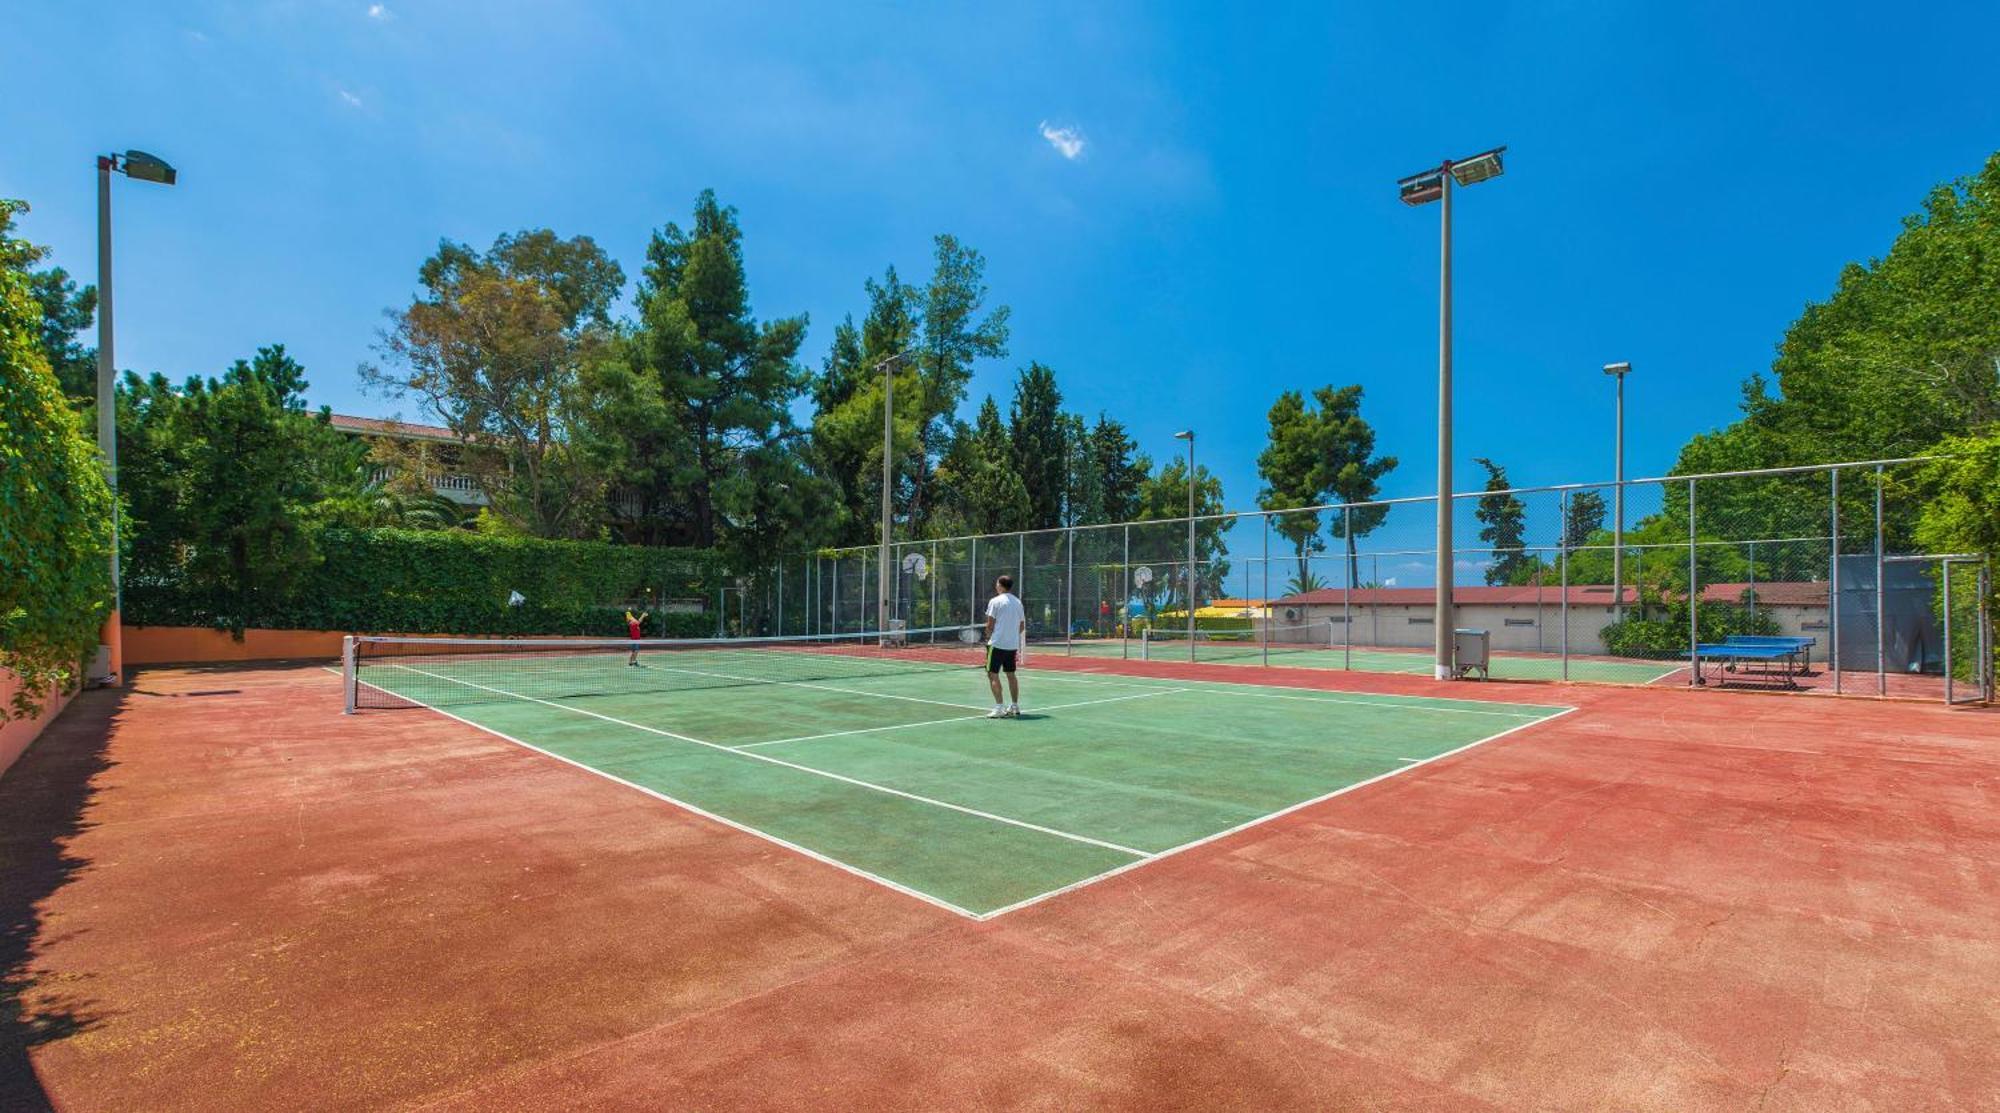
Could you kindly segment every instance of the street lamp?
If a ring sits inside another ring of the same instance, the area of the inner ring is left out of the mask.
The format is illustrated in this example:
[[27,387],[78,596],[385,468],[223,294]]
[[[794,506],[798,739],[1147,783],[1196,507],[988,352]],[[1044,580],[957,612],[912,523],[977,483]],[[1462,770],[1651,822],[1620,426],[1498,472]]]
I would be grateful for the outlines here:
[[1623,604],[1622,583],[1623,531],[1625,522],[1624,491],[1624,389],[1625,377],[1632,370],[1629,361],[1604,365],[1604,373],[1616,379],[1615,453],[1613,595],[1615,621],[1622,621]]
[[1174,433],[1175,439],[1185,439],[1188,448],[1187,477],[1188,504],[1187,508],[1188,526],[1186,582],[1187,586],[1187,628],[1190,662],[1195,660],[1195,642],[1196,554],[1195,507],[1196,503],[1194,447],[1195,443],[1195,432],[1191,429]]
[[163,160],[142,151],[129,150],[123,155],[100,156],[95,160],[98,173],[98,307],[97,396],[98,443],[113,504],[110,568],[113,602],[102,636],[106,652],[106,671],[93,679],[112,685],[122,684],[122,598],[118,538],[113,305],[110,189],[110,174],[115,170],[137,180],[171,186],[177,183],[177,170]]
[[888,644],[890,625],[890,592],[892,529],[893,449],[893,372],[905,359],[904,353],[898,352],[885,357],[875,365],[882,374],[884,387],[883,458],[880,502],[881,530],[878,566],[878,633],[883,644]]
[[1460,160],[1447,160],[1436,167],[1398,181],[1401,201],[1413,207],[1441,200],[1441,272],[1439,329],[1439,405],[1435,598],[1434,603],[1435,677],[1443,681],[1455,676],[1453,600],[1452,477],[1452,182],[1464,188],[1503,174],[1503,146]]

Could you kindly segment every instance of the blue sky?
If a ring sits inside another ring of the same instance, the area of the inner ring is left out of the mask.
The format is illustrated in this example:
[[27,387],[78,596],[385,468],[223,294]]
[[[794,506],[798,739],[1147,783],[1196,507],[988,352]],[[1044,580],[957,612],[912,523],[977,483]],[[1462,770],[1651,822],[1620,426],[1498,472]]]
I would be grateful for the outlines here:
[[1253,504],[1266,408],[1282,388],[1361,382],[1384,450],[1403,458],[1385,493],[1420,494],[1433,484],[1437,211],[1399,205],[1394,180],[1444,158],[1509,144],[1508,175],[1458,195],[1458,464],[1466,488],[1474,455],[1492,455],[1523,485],[1609,476],[1611,398],[1602,363],[1631,360],[1631,473],[1660,474],[1689,435],[1731,420],[1741,378],[1766,366],[1785,325],[1851,261],[1880,253],[1932,185],[1973,170],[2000,142],[1990,65],[2000,12],[1993,4],[1618,4],[1263,5],[1248,19],[1211,4],[818,6],[356,2],[17,5],[0,46],[0,194],[32,202],[24,228],[82,280],[94,275],[92,155],[138,146],[180,166],[178,188],[117,183],[119,364],[135,369],[206,374],[277,341],[308,366],[314,399],[344,412],[418,417],[408,404],[362,395],[355,379],[387,308],[407,302],[417,265],[444,236],[484,246],[498,233],[537,225],[594,237],[634,275],[650,229],[685,215],[704,186],[740,208],[757,312],[812,315],[806,358],[816,367],[841,314],[863,309],[862,280],[888,264],[921,278],[932,234],[948,230],[986,253],[994,298],[1013,307],[1011,358],[982,367],[971,404],[1032,358],[1054,367],[1072,409],[1118,415],[1156,457],[1191,423],[1236,508]]

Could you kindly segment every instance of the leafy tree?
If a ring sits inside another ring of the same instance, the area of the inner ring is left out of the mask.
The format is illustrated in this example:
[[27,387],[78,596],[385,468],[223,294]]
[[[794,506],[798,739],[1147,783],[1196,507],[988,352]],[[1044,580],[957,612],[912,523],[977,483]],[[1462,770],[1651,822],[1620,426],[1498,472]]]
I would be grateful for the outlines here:
[[1508,492],[1510,485],[1503,469],[1488,458],[1478,457],[1474,460],[1487,471],[1486,491],[1477,502],[1475,516],[1482,526],[1478,536],[1492,551],[1493,559],[1483,574],[1488,585],[1521,583],[1524,573],[1532,573],[1539,565],[1525,553],[1525,507],[1519,498]]
[[1063,524],[1065,495],[1068,484],[1068,447],[1061,405],[1061,396],[1052,371],[1042,364],[1032,363],[1018,376],[1008,424],[1013,466],[1027,489],[1029,499],[1028,528],[1050,528]]
[[[1195,576],[1193,586],[1196,600],[1221,596],[1230,566],[1224,555],[1226,548],[1223,535],[1236,524],[1233,518],[1211,517],[1225,512],[1222,482],[1204,466],[1197,466],[1194,473],[1194,511],[1197,518],[1194,546]],[[1186,460],[1177,457],[1160,466],[1145,482],[1139,494],[1141,520],[1180,520],[1184,526],[1188,512],[1189,476]],[[1171,604],[1182,607],[1187,603],[1186,557],[1182,555],[1178,562],[1183,572],[1176,576],[1160,576],[1154,589],[1166,591]]]
[[379,349],[389,367],[363,366],[363,382],[394,397],[411,396],[462,440],[461,463],[488,494],[493,515],[525,533],[543,537],[589,537],[597,534],[604,514],[604,495],[618,458],[618,447],[605,432],[609,417],[600,404],[611,388],[600,388],[593,368],[609,359],[610,335],[603,321],[623,275],[588,237],[560,240],[544,230],[500,237],[485,255],[447,241],[418,270],[423,291],[405,310],[393,313]]
[[745,456],[793,440],[790,404],[808,391],[809,377],[795,362],[808,322],[803,315],[758,324],[751,313],[736,209],[721,205],[712,190],[698,196],[691,229],[670,222],[652,237],[638,297],[640,322],[632,347],[641,368],[658,384],[667,424],[678,442],[665,476],[655,470],[639,488],[646,505],[657,510],[663,504],[685,507],[685,542],[703,547],[715,545],[724,526],[719,491],[732,476],[742,476]]
[[1573,492],[1568,501],[1568,518],[1563,527],[1564,543],[1567,548],[1574,549],[1586,543],[1586,539],[1604,528],[1607,515],[1605,499],[1594,491],[1582,490]]
[[[1787,331],[1768,377],[1754,374],[1743,384],[1742,419],[1725,429],[1693,438],[1682,450],[1675,471],[1684,474],[1927,454],[1942,439],[1974,434],[2000,417],[2000,282],[2000,154],[1993,155],[1975,176],[1936,187],[1904,225],[1885,257],[1847,266],[1828,300],[1809,305]],[[1744,480],[1704,492],[1702,514],[1775,522],[1796,518],[1801,505],[1793,483]],[[1892,548],[1908,546],[1914,517],[1900,514],[1888,522]]]
[[1060,417],[1064,450],[1064,487],[1062,524],[1068,526],[1099,524],[1107,521],[1104,506],[1104,478],[1099,469],[1095,448],[1090,429],[1077,414],[1064,414]]
[[41,710],[43,696],[53,687],[73,687],[93,646],[111,593],[108,570],[113,504],[93,443],[68,405],[46,355],[46,312],[28,268],[45,256],[45,249],[10,236],[13,216],[27,207],[19,201],[0,201],[0,666],[20,677],[22,688],[0,715],[32,716]]
[[[1912,482],[1923,508],[1915,527],[1915,541],[1925,551],[1936,553],[1977,553],[2000,565],[2000,425],[1976,435],[1948,438],[1936,448],[1942,458],[1928,463]],[[1962,623],[1953,636],[1961,642],[1954,647],[1954,661],[1971,661],[1972,632]],[[2000,615],[2000,575],[1989,577],[1990,595],[1981,603],[1989,616]],[[2000,659],[2000,647],[1995,647],[1996,659]]]
[[261,349],[251,361],[238,361],[217,379],[192,378],[176,388],[158,374],[144,380],[129,374],[119,390],[121,492],[129,502],[132,533],[128,594],[172,587],[201,600],[213,619],[237,631],[284,607],[302,576],[321,560],[314,525],[348,516],[365,489],[365,448],[331,428],[329,411],[306,411],[304,369],[276,345]]
[[[1275,511],[1326,503],[1366,504],[1378,496],[1380,479],[1397,465],[1395,457],[1374,456],[1375,432],[1359,412],[1363,393],[1358,385],[1336,388],[1329,385],[1313,391],[1311,409],[1297,392],[1283,393],[1270,411],[1270,440],[1258,463],[1266,485],[1259,497],[1261,507]],[[1374,531],[1387,519],[1388,506],[1359,505],[1327,519],[1330,533],[1346,540],[1349,584],[1358,579],[1358,539]],[[1281,514],[1273,524],[1295,547],[1302,573],[1308,568],[1311,554],[1323,550],[1317,514]]]
[[848,543],[873,542],[881,465],[882,362],[895,354],[907,357],[895,366],[894,440],[896,448],[894,510],[904,536],[923,537],[951,531],[933,519],[966,505],[966,492],[945,489],[941,469],[965,481],[978,472],[969,467],[942,468],[948,457],[965,455],[971,448],[955,443],[966,427],[955,418],[976,360],[1005,356],[1008,311],[1004,305],[985,313],[984,258],[946,234],[934,239],[934,269],[929,281],[919,288],[903,284],[891,266],[880,281],[867,281],[870,309],[858,331],[848,322],[837,328],[831,352],[812,388],[815,405],[811,454],[820,471],[842,485],[847,524],[840,539]]
[[938,486],[951,494],[950,519],[960,528],[973,533],[1013,532],[1027,529],[1032,508],[1029,490],[1015,466],[1011,440],[996,403],[989,395],[980,408],[975,424],[954,436],[952,450],[937,471]]
[[[1323,503],[1328,476],[1324,466],[1324,430],[1317,413],[1308,413],[1302,393],[1291,390],[1282,392],[1268,412],[1268,443],[1257,461],[1264,486],[1257,497],[1260,508],[1270,511],[1290,511]],[[1282,537],[1293,546],[1298,566],[1294,583],[1318,582],[1311,569],[1312,556],[1325,550],[1326,541],[1319,531],[1321,520],[1318,511],[1305,510],[1274,515],[1272,525]]]
[[79,290],[63,269],[56,267],[29,275],[30,294],[41,307],[42,319],[40,342],[43,353],[66,396],[78,400],[94,399],[96,390],[96,350],[77,342],[77,334],[93,326],[98,294],[93,285]]
[[1090,433],[1090,447],[1102,488],[1102,521],[1113,522],[1129,521],[1138,517],[1141,510],[1141,491],[1151,470],[1151,461],[1139,451],[1122,424],[1101,413]]
[[915,415],[918,451],[909,474],[909,520],[913,536],[926,535],[932,508],[932,474],[950,443],[956,427],[950,418],[963,398],[976,360],[1005,357],[1009,311],[1004,305],[982,314],[988,290],[984,283],[985,260],[977,251],[964,246],[948,234],[934,239],[934,270],[917,303],[922,333],[913,353],[920,387],[920,407]]

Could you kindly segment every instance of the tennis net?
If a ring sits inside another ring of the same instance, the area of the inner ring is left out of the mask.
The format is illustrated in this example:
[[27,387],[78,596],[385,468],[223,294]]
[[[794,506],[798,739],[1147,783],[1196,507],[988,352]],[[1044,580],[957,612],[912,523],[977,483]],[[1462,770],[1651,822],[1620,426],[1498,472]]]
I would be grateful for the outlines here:
[[[1307,624],[1271,626],[1254,629],[1228,630],[1195,629],[1192,633],[1192,658],[1197,661],[1244,660],[1304,651],[1328,650],[1334,648],[1332,622],[1316,622]],[[1143,635],[1142,658],[1157,660],[1187,660],[1190,656],[1190,632],[1184,629],[1148,628]]]
[[355,636],[344,646],[343,667],[347,709],[441,708],[510,700],[564,700],[744,686],[822,683],[862,677],[974,667],[983,662],[977,627],[949,626],[902,631],[775,637],[680,639],[570,639]]

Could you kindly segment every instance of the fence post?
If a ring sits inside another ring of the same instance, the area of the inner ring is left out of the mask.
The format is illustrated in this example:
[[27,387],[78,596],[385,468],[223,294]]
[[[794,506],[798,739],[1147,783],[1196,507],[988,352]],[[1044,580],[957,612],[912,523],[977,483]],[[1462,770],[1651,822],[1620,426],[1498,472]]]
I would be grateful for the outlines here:
[[1344,562],[1343,591],[1343,623],[1345,630],[1343,637],[1343,670],[1352,671],[1352,591],[1357,562],[1353,559],[1352,510],[1351,504],[1342,504],[1343,526],[1343,544],[1349,547],[1349,559]]
[[[925,625],[933,627],[946,625],[940,621],[937,607],[938,585],[940,574],[937,554],[938,550],[937,542],[933,540],[931,547],[930,561],[928,571],[928,578],[930,582],[930,605]],[[934,634],[932,640],[936,640]]]
[[1696,480],[1691,477],[1688,481],[1688,559],[1689,647],[1692,676],[1690,682],[1691,686],[1700,675],[1698,618],[1699,592],[1697,559],[1696,502]]
[[1066,655],[1073,654],[1073,607],[1075,591],[1074,576],[1074,545],[1075,529],[1073,527],[1066,531],[1066,566],[1064,596],[1064,638]]
[[1262,629],[1262,663],[1268,668],[1271,625],[1271,600],[1269,588],[1270,518],[1268,514],[1260,515],[1263,524],[1262,539],[1263,560],[1262,573],[1264,622]]
[[971,538],[970,547],[969,599],[970,625],[979,626],[978,597],[978,537]]
[[784,633],[783,626],[783,570],[782,561],[777,565],[776,578],[776,587],[778,602],[776,613],[776,635],[782,637]]
[[1569,549],[1569,493],[1566,489],[1560,496],[1561,535],[1559,541],[1560,589],[1559,613],[1561,626],[1559,643],[1560,647],[1561,677],[1566,682],[1569,678],[1569,597],[1568,593]]
[[1130,548],[1130,526],[1128,522],[1123,528],[1123,552],[1121,566],[1121,574],[1123,586],[1121,598],[1118,607],[1118,628],[1121,633],[1121,659],[1129,659],[1131,583]]
[[1830,522],[1831,543],[1829,591],[1829,645],[1828,662],[1832,676],[1834,693],[1839,694],[1843,687],[1840,666],[1840,553],[1839,468],[1835,467],[1830,470]]
[[1885,611],[1886,599],[1885,576],[1884,497],[1884,466],[1877,463],[1875,471],[1875,550],[1875,607],[1878,696],[1886,696],[1886,632]]

